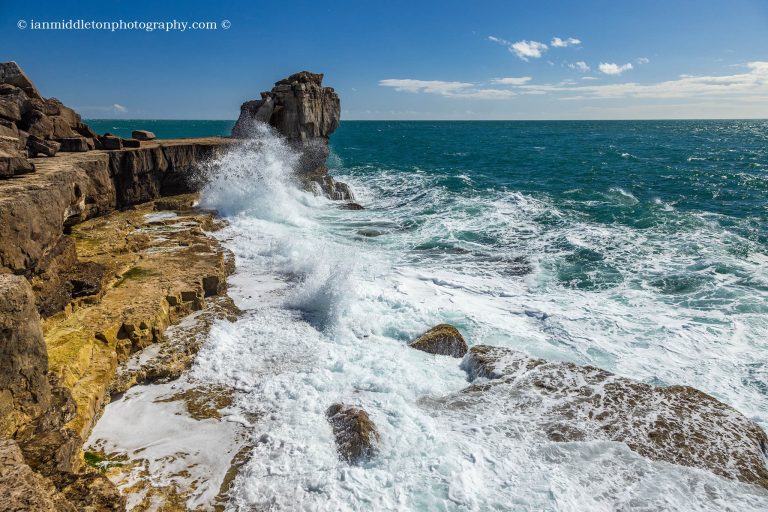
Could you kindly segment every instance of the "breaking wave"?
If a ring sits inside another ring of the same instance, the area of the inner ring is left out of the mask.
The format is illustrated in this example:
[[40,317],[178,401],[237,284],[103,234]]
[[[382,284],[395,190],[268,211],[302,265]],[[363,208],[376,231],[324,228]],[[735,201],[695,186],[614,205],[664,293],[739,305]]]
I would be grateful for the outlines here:
[[[765,426],[768,422],[764,341],[768,335],[768,278],[755,241],[742,235],[751,220],[737,220],[737,230],[663,193],[646,198],[627,183],[580,184],[576,177],[559,191],[555,182],[547,191],[526,190],[516,182],[499,182],[492,163],[477,160],[477,148],[461,146],[462,133],[452,139],[455,149],[438,147],[447,135],[433,138],[437,157],[393,147],[397,129],[385,126],[367,138],[340,130],[332,173],[351,184],[365,211],[340,210],[335,203],[301,190],[290,178],[298,156],[267,129],[211,164],[200,204],[220,211],[230,224],[216,234],[236,256],[237,268],[229,290],[244,313],[236,322],[216,322],[193,368],[193,377],[237,388],[236,412],[229,419],[251,425],[253,454],[236,476],[231,510],[766,510],[768,494],[699,470],[644,459],[623,444],[598,441],[554,443],[526,424],[488,396],[484,408],[444,408],[435,400],[465,388],[468,377],[455,359],[434,357],[407,348],[407,342],[431,325],[446,321],[458,326],[471,344],[503,345],[540,357],[586,363],[654,384],[689,384],[713,394]],[[381,454],[359,468],[339,461],[324,413],[337,400],[364,407],[382,432]],[[463,160],[446,169],[440,160],[447,153]],[[549,147],[563,147],[556,141],[542,141]]]

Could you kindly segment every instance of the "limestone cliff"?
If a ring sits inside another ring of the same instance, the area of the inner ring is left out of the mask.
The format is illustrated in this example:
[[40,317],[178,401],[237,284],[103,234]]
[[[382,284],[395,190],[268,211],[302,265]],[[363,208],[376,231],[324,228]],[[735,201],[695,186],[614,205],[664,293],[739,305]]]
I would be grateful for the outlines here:
[[241,107],[241,112],[232,132],[234,138],[243,138],[252,136],[254,123],[267,123],[291,142],[301,154],[297,172],[300,179],[309,187],[316,189],[334,199],[353,199],[353,195],[346,184],[334,181],[324,164],[329,154],[328,141],[330,135],[338,128],[340,120],[340,99],[332,87],[322,87],[323,74],[301,71],[277,82],[271,91],[262,92],[260,100],[246,101]]
[[0,332],[4,333],[0,339],[0,434],[4,436],[13,436],[23,427],[42,414],[50,406],[51,396],[50,386],[45,373],[38,369],[48,367],[48,358],[32,289],[27,280],[20,276],[0,274]]
[[81,119],[79,114],[55,98],[44,98],[16,62],[11,61],[0,63],[0,179],[34,172],[34,165],[26,158],[38,155],[53,156],[59,151],[66,152],[83,152],[93,149],[99,145],[96,135]]

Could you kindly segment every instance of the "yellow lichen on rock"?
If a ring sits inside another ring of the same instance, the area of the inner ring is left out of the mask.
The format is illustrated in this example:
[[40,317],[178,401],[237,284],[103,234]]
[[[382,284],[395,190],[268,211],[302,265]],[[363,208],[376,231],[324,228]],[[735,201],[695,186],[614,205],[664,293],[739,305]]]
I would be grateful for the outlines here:
[[[98,263],[106,268],[102,285],[104,291],[100,296],[74,299],[65,311],[49,318],[43,324],[49,356],[50,371],[59,376],[71,391],[77,405],[77,416],[68,425],[84,439],[88,436],[106,401],[119,363],[125,360],[134,352],[163,339],[164,330],[184,316],[206,306],[206,295],[216,295],[221,291],[230,265],[225,252],[217,242],[202,230],[215,224],[213,213],[190,209],[173,213],[157,214],[151,202],[136,209],[114,213],[74,226],[71,235],[75,242],[79,260]],[[178,204],[191,204],[188,198]]]

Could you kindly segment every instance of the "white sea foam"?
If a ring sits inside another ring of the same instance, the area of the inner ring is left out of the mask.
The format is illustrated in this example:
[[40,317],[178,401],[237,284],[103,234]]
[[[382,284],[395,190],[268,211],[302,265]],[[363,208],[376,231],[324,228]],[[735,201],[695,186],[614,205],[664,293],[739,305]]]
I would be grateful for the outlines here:
[[[239,390],[235,407],[252,422],[254,453],[236,479],[230,509],[315,510],[766,510],[768,493],[697,470],[646,460],[621,444],[600,442],[552,443],[514,417],[500,417],[502,407],[479,411],[441,409],[430,400],[463,389],[467,378],[454,359],[431,356],[406,348],[406,342],[433,324],[446,320],[460,327],[471,343],[505,345],[542,357],[595,364],[618,373],[652,382],[689,384],[711,392],[765,424],[764,395],[740,381],[746,366],[764,364],[755,349],[768,331],[764,311],[722,311],[708,304],[707,283],[729,286],[742,277],[699,266],[709,250],[713,262],[736,265],[717,229],[692,216],[674,220],[693,224],[685,235],[664,236],[664,224],[650,231],[595,224],[561,211],[545,200],[516,192],[459,197],[439,187],[427,173],[383,170],[364,181],[345,176],[368,209],[347,212],[291,186],[289,175],[296,156],[265,130],[260,141],[247,144],[213,164],[219,175],[204,188],[202,203],[229,215],[230,226],[216,234],[235,252],[238,267],[230,290],[245,314],[235,322],[216,323],[191,372],[195,379],[227,385]],[[382,432],[381,455],[358,468],[339,461],[324,412],[336,400],[363,406]],[[637,205],[637,197],[617,187],[605,195],[612,200]],[[388,234],[372,238],[354,236],[367,225]],[[684,269],[698,277],[690,283],[677,277]],[[590,282],[607,274],[615,277],[610,282]],[[520,276],[519,266],[526,265],[532,273]],[[585,254],[572,266],[571,254]],[[764,267],[751,270],[764,277]]]

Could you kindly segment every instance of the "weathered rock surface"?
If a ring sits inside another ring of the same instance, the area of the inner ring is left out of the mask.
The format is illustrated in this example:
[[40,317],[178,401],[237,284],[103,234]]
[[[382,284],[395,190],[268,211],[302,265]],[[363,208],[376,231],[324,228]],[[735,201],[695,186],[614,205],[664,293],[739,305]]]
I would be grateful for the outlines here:
[[22,90],[28,97],[40,100],[42,98],[34,85],[15,61],[11,61],[0,63],[0,83],[8,84],[16,87]]
[[[29,153],[23,157],[40,155],[53,156],[58,151],[87,151],[95,147],[94,139],[95,133],[83,123],[79,114],[55,98],[44,99],[31,81],[15,62],[0,63],[0,135],[18,138],[21,143],[19,149]],[[0,157],[0,178],[13,176],[2,172],[2,157]]]
[[123,148],[123,143],[121,138],[112,135],[106,134],[97,139],[98,141],[97,146],[99,149],[110,150],[118,150]]
[[354,199],[350,189],[345,184],[336,182],[329,176],[325,163],[329,153],[328,138],[339,125],[340,119],[340,100],[333,88],[322,86],[323,75],[306,71],[302,71],[277,82],[271,91],[262,92],[260,100],[247,101],[241,107],[241,112],[232,132],[234,138],[247,138],[254,135],[254,123],[267,123],[292,143],[302,153],[298,163],[297,175],[307,187],[334,199],[343,200]]
[[86,138],[81,136],[74,136],[58,139],[58,141],[60,144],[60,151],[65,152],[84,152],[90,149],[88,142]]
[[31,173],[35,170],[34,166],[27,158],[20,148],[21,144],[19,138],[8,137],[0,135],[0,179]]
[[331,425],[340,457],[351,464],[358,464],[375,455],[380,437],[378,431],[366,412],[362,409],[338,403],[330,406],[325,413]]
[[[18,443],[0,439],[0,510],[122,510],[124,503],[111,483],[101,476],[79,473],[79,450],[83,440],[64,424],[75,417],[75,405],[68,389],[61,387],[58,377],[49,373],[49,359],[32,288],[24,277],[8,274],[0,274],[0,438],[14,438]],[[97,504],[106,501],[112,504],[108,508]]]
[[30,133],[27,143],[27,150],[30,157],[42,156],[53,157],[59,150],[62,145],[58,142],[50,140],[45,140],[34,133]]
[[20,449],[14,441],[0,438],[0,510],[11,512],[46,511],[59,512],[78,512],[78,509],[61,494],[52,482],[35,472],[25,463]]
[[412,348],[433,354],[440,355],[444,355],[459,358],[463,357],[467,352],[467,344],[458,330],[453,326],[449,324],[439,324],[423,334],[414,341],[408,345]]
[[173,218],[153,220],[154,204],[149,203],[133,209],[114,213],[72,226],[71,237],[75,240],[80,266],[90,266],[90,272],[80,272],[83,288],[99,289],[97,301],[91,295],[73,296],[71,307],[45,321],[44,328],[51,370],[70,390],[77,405],[76,415],[67,425],[82,438],[86,438],[109,396],[118,365],[135,352],[163,340],[165,328],[187,315],[205,308],[208,298],[224,291],[226,276],[232,269],[229,257],[213,238],[206,235],[202,230],[214,228],[213,213],[194,210],[188,210]]
[[133,130],[132,133],[132,138],[141,141],[145,141],[154,140],[156,137],[154,133],[149,131],[143,130]]
[[0,274],[0,436],[14,437],[21,429],[48,409],[51,399],[51,390],[47,377],[48,357],[32,288],[24,277],[8,274]]
[[315,139],[327,139],[338,126],[340,117],[340,100],[333,88],[321,86],[324,75],[303,71],[277,82],[270,92],[263,92],[261,100],[250,101],[243,104],[240,117],[233,130],[233,137],[246,137],[251,134],[251,124],[253,120],[268,122],[280,133],[292,141],[309,142]]
[[472,347],[461,364],[475,383],[466,389],[443,400],[446,405],[458,408],[470,407],[479,412],[492,409],[511,421],[538,430],[549,439],[558,442],[604,440],[625,443],[630,449],[648,458],[707,470],[718,475],[768,488],[768,438],[759,426],[735,410],[703,392],[687,386],[654,386],[618,376],[594,367],[536,359],[510,349],[480,345]]
[[192,175],[200,163],[231,143],[230,139],[206,138],[145,143],[142,148],[117,151],[90,151],[86,153],[65,153],[52,158],[32,159],[38,172],[13,180],[0,180],[0,269],[29,276],[45,271],[46,256],[55,251],[65,230],[72,225],[117,209],[153,200],[162,196],[188,192],[197,187]]

